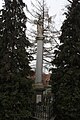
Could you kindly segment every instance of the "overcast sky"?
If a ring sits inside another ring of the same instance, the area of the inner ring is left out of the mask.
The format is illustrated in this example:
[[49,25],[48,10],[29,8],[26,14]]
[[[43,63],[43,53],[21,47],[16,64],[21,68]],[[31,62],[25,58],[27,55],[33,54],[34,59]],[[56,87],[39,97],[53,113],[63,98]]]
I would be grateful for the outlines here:
[[[60,27],[62,23],[65,18],[66,17],[62,14],[65,12],[66,8],[65,7],[68,3],[68,1],[66,0],[45,0],[49,9],[49,14],[52,16],[56,14],[55,21],[55,25],[56,23],[57,28],[61,28]],[[30,2],[33,1],[31,2],[35,3],[35,0],[22,0],[28,5],[28,8],[31,9],[31,7]],[[4,0],[0,0],[0,9],[2,5],[2,1]]]
[[[55,21],[55,27],[59,30],[61,26],[63,21],[64,21],[65,17],[64,15],[63,15],[66,10],[65,6],[68,4],[67,0],[45,0],[47,4],[47,6],[49,9],[49,15],[52,16],[56,14]],[[29,11],[31,9],[31,5],[30,4],[31,0],[22,0],[27,4]],[[2,5],[2,0],[0,0],[0,9]],[[33,3],[35,3],[35,0],[32,0]]]
[[[45,0],[46,3],[48,8],[49,8],[49,14],[52,16],[56,14],[55,20],[55,24],[58,29],[60,29],[60,27],[65,18],[65,16],[63,15],[66,10],[65,6],[69,3],[68,2],[67,0]],[[23,0],[27,5],[30,11],[31,7],[31,4],[30,6],[31,1],[36,4],[36,1],[35,3],[36,0]]]

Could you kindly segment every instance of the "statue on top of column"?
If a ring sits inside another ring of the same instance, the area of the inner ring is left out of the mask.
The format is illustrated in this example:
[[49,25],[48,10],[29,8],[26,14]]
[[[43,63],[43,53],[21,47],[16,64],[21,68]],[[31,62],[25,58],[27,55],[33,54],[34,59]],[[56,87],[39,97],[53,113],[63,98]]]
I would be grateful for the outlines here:
[[41,15],[40,15],[38,20],[37,23],[37,36],[39,37],[43,36],[43,21]]

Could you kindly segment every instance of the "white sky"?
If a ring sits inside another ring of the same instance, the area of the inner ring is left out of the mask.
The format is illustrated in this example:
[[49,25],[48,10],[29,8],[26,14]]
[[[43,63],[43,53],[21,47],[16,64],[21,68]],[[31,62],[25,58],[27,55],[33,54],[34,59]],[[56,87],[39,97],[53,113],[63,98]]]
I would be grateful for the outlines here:
[[0,9],[2,6],[2,0],[0,0]]
[[[58,31],[59,30],[61,26],[63,21],[64,21],[65,17],[64,15],[63,15],[66,10],[65,6],[68,4],[67,0],[45,0],[46,3],[48,8],[49,8],[49,14],[50,16],[54,16],[56,13],[55,22],[55,27]],[[38,4],[35,2],[37,0],[23,0],[27,5],[29,10],[33,9],[32,8],[31,3],[30,5],[31,1],[36,5]],[[42,71],[47,72],[49,71],[45,71],[47,70],[43,67],[44,70]],[[36,62],[35,60],[34,63],[32,62],[31,64],[34,64],[36,67],[35,63],[36,65],[35,61]],[[39,1],[40,0],[38,0],[38,1]],[[28,26],[28,28],[29,28],[29,27]],[[49,44],[48,43],[48,45],[49,45]],[[47,65],[47,67],[48,67],[48,66]]]
[[[64,21],[65,17],[64,15],[63,15],[66,10],[65,6],[69,3],[68,2],[67,0],[45,0],[46,4],[47,2],[47,6],[49,9],[49,14],[50,16],[54,16],[56,13],[55,22],[55,27],[59,30],[61,26],[63,21]],[[23,0],[27,5],[29,10],[31,10],[31,8],[32,8],[30,4],[31,2],[32,1],[34,4],[35,2],[35,0],[27,0]],[[2,5],[2,0],[0,0],[0,9]]]
[[[55,24],[58,30],[59,28],[60,30],[60,27],[65,18],[65,16],[63,15],[66,10],[65,6],[69,3],[68,2],[67,0],[45,0],[46,3],[48,8],[49,8],[49,15],[53,16],[54,15],[56,14],[55,20]],[[29,11],[31,8],[31,4],[30,6],[31,1],[36,4],[36,1],[35,3],[36,0],[22,0],[27,4]]]
[[[56,14],[55,20],[55,24],[58,29],[60,29],[60,27],[62,23],[64,20],[65,16],[62,14],[65,12],[66,8],[65,7],[68,3],[68,1],[66,0],[45,0],[45,2],[46,2],[49,9],[49,14],[52,16]],[[31,10],[31,4],[30,6],[31,1],[34,3],[35,3],[35,0],[22,0],[28,5],[29,10],[30,8]],[[0,9],[2,5],[2,1],[3,1],[5,0],[0,0]]]

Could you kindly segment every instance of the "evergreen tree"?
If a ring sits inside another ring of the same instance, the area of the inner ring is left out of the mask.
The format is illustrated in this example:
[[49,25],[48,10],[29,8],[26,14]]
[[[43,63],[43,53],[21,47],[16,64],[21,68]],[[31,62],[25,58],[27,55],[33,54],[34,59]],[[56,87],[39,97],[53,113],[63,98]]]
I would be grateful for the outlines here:
[[29,43],[28,39],[25,34],[26,26],[26,17],[24,13],[23,9],[25,6],[25,5],[22,0],[4,0],[4,5],[2,10],[0,10],[0,120],[23,120],[27,119],[28,120],[28,118],[31,114],[31,109],[30,104],[31,106],[32,90],[32,83],[28,78],[30,72],[30,68],[29,63],[31,59],[31,57],[27,51],[27,50],[30,45],[30,41]]
[[70,3],[70,5],[68,5],[68,10],[66,13],[66,20],[64,21],[62,26],[61,29],[62,32],[59,39],[60,39],[60,43],[61,43],[58,49],[59,50],[55,50],[55,57],[53,61],[52,62],[53,67],[52,72],[51,81],[52,79],[52,89],[54,96],[54,102],[53,106],[55,115],[55,120],[80,120],[80,0],[68,0]]

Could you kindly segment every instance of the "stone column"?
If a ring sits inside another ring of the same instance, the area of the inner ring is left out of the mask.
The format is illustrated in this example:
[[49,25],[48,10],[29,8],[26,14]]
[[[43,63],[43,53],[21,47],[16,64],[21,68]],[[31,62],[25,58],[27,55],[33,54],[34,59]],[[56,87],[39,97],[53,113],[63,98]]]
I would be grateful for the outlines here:
[[42,79],[43,65],[43,41],[44,37],[42,36],[38,36],[40,37],[36,37],[37,43],[37,55],[36,68],[36,75],[35,84],[39,85],[40,87],[42,84]]

